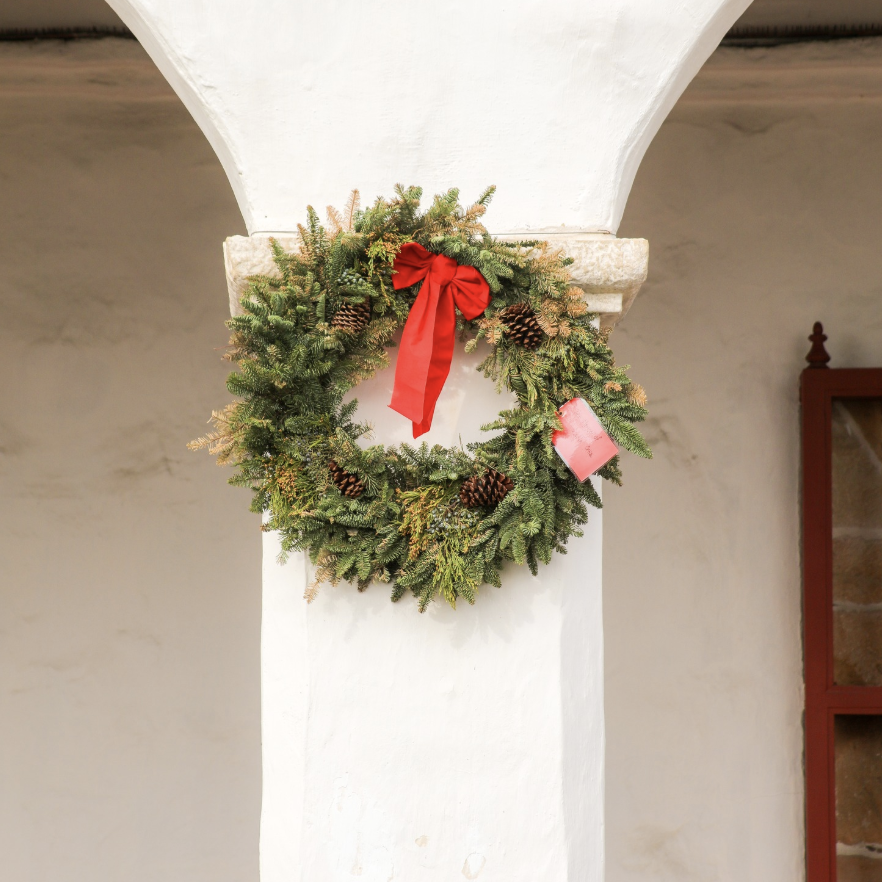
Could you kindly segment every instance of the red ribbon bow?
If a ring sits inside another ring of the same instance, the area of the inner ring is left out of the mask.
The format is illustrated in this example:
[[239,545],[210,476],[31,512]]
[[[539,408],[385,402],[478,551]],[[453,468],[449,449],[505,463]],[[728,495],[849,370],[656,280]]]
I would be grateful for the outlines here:
[[402,336],[390,407],[413,422],[413,435],[415,439],[430,429],[436,403],[450,370],[453,352],[456,323],[454,305],[469,321],[484,312],[490,301],[490,286],[476,268],[457,263],[447,256],[431,253],[416,242],[403,245],[394,263],[393,286],[398,290],[425,280],[410,311]]

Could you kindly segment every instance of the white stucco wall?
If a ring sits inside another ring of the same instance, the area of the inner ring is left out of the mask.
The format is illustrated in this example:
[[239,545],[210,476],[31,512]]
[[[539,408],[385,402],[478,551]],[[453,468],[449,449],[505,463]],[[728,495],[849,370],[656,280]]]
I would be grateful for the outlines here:
[[505,882],[530,882],[537,877],[554,882],[603,882],[603,694],[600,517],[593,515],[580,548],[534,578],[524,570],[509,573],[503,590],[484,587],[474,608],[463,604],[454,611],[439,602],[420,618],[410,596],[393,606],[384,586],[373,586],[363,595],[345,586],[325,589],[309,607],[301,597],[312,576],[298,554],[285,567],[274,564],[279,548],[274,535],[265,538],[263,646],[264,798],[261,829],[261,882],[315,879],[342,882],[357,877],[377,882],[401,878],[440,882],[460,878]]
[[356,180],[368,200],[388,191],[396,181],[421,184],[432,194],[456,185],[476,195],[491,183],[500,187],[494,210],[495,232],[566,228],[615,232],[640,158],[675,100],[750,0],[616,0],[602,4],[573,0],[448,0],[442,5],[385,0],[360,3],[266,0],[258,5],[222,0],[209,4],[171,0],[108,0],[134,32],[205,131],[228,174],[250,232],[295,230],[304,205],[341,201]]
[[798,381],[813,320],[824,321],[833,366],[882,366],[882,265],[879,260],[882,176],[877,154],[882,140],[882,42],[872,41],[717,52],[662,127],[639,170],[620,233],[647,235],[652,255],[648,282],[614,340],[617,354],[648,386],[654,461],[628,463],[626,486],[605,495],[604,599],[606,659],[608,881],[613,882],[798,882],[803,876],[802,687],[800,613]]
[[0,389],[0,878],[5,882],[238,882],[256,880],[260,782],[259,685],[260,537],[244,491],[230,489],[210,459],[186,451],[185,442],[203,431],[210,407],[223,401],[226,296],[220,245],[224,235],[241,230],[241,219],[222,170],[200,132],[138,46],[128,40],[75,45],[0,46],[0,346],[4,357]]

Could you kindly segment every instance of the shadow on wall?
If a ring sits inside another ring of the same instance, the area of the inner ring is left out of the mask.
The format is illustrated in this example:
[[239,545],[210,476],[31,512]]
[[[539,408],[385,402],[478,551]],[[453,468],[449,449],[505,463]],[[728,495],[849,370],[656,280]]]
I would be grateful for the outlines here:
[[226,293],[220,242],[244,228],[223,171],[201,133],[136,42],[107,40],[79,43],[0,44],[0,169],[4,210],[0,220],[0,339],[4,355],[0,435],[0,666],[4,675],[0,698],[0,846],[6,879],[84,882],[105,879],[229,882],[256,879],[260,787],[259,706],[260,533],[256,516],[247,514],[247,493],[230,490],[213,462],[184,448],[201,431],[210,408],[224,402]]

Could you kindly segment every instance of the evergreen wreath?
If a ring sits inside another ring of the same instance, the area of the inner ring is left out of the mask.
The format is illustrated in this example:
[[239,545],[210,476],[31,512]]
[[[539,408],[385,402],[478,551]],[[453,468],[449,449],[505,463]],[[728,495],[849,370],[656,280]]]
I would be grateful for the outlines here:
[[[288,254],[273,240],[273,257],[281,277],[253,277],[241,304],[243,314],[228,321],[232,334],[227,358],[239,365],[226,384],[237,400],[212,415],[214,430],[189,446],[208,449],[220,462],[238,467],[230,483],[253,489],[252,511],[269,513],[262,529],[280,532],[283,558],[292,551],[307,551],[318,575],[305,596],[312,600],[320,583],[347,580],[364,590],[372,581],[391,583],[393,602],[410,590],[422,612],[438,594],[454,607],[460,597],[473,604],[482,583],[500,586],[504,562],[526,563],[533,574],[587,522],[588,506],[602,507],[591,481],[578,482],[552,447],[552,433],[561,427],[557,408],[573,397],[585,398],[618,446],[645,458],[652,454],[633,424],[645,418],[646,395],[616,364],[608,344],[609,330],[594,327],[581,290],[571,285],[565,255],[541,241],[503,242],[491,237],[480,222],[495,189],[490,187],[468,210],[460,206],[458,189],[436,197],[428,210],[420,212],[421,188],[398,186],[393,199],[380,199],[362,211],[355,191],[343,215],[329,207],[327,228],[310,206],[306,226],[299,227],[299,252]],[[347,391],[388,365],[386,348],[407,317],[420,285],[398,291],[392,285],[393,262],[404,244],[412,242],[477,269],[489,284],[492,300],[483,315],[469,323],[457,312],[457,334],[469,352],[485,340],[490,352],[477,369],[516,396],[517,403],[483,429],[497,433],[464,449],[405,445],[395,448],[365,444],[370,428],[356,422],[356,401],[343,402]],[[601,478],[621,484],[618,456],[597,472]]]

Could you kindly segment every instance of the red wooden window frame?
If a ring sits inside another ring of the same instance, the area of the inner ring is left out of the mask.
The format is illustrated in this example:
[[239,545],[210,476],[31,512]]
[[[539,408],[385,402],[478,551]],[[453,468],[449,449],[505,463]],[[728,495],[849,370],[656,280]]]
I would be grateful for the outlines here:
[[836,882],[836,818],[834,768],[834,725],[836,714],[882,714],[882,687],[835,686],[833,678],[832,462],[832,404],[834,398],[882,397],[882,369],[827,369],[829,357],[823,349],[823,329],[816,323],[812,351],[807,358],[810,364],[801,377],[802,441],[802,510],[805,683],[805,738],[807,882]]

